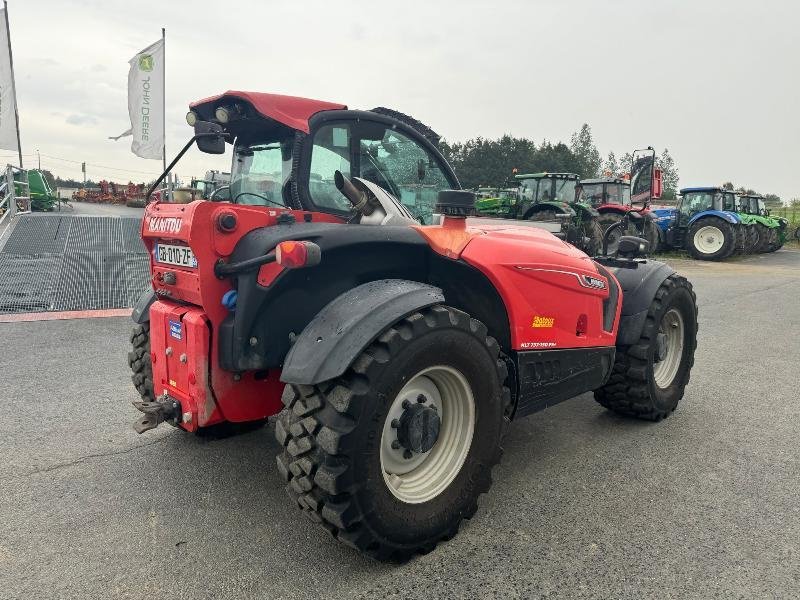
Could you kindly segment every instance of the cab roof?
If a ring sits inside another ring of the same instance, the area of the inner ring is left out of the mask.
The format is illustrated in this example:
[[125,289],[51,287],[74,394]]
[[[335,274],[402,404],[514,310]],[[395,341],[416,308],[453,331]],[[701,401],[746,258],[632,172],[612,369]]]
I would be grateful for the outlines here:
[[578,180],[578,175],[574,173],[557,173],[542,172],[538,173],[518,174],[514,177],[517,179],[539,179],[547,177],[569,179],[573,179]]
[[625,185],[630,185],[630,181],[626,179],[619,177],[605,177],[607,178],[584,179],[579,182],[582,184],[588,184],[611,183],[619,183]]
[[347,109],[347,105],[342,104],[284,95],[267,93],[229,90],[223,93],[190,103],[190,109],[209,104],[223,104],[241,100],[249,103],[261,115],[293,129],[309,133],[309,119],[316,113],[329,110],[342,110]]
[[723,188],[716,186],[710,186],[708,187],[698,187],[682,188],[679,193],[682,195],[686,193],[699,192],[728,192],[733,193],[732,191],[723,189]]

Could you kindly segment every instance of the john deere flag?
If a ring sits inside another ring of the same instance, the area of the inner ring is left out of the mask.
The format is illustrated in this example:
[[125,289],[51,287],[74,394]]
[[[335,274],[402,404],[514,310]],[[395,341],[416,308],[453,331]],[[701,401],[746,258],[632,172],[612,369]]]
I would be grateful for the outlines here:
[[15,151],[19,150],[18,143],[16,113],[16,103],[13,76],[11,64],[10,45],[8,35],[7,13],[5,9],[0,9],[0,149]]
[[139,157],[150,159],[161,159],[164,146],[164,42],[163,38],[138,53],[129,61],[130,67],[128,79],[128,94],[129,114],[131,122],[131,133],[133,137],[131,151]]

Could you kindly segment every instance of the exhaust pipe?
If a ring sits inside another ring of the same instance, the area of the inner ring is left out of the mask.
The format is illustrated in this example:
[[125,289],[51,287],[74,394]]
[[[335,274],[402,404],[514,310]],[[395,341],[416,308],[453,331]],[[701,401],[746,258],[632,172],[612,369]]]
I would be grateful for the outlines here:
[[348,178],[341,173],[338,169],[334,175],[334,182],[337,188],[351,203],[356,211],[362,214],[367,215],[371,214],[374,209],[368,200],[367,194],[358,190]]

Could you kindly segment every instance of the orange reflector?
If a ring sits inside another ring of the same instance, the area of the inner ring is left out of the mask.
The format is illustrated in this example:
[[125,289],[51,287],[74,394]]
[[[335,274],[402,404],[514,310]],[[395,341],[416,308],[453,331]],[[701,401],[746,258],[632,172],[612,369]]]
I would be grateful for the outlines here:
[[302,241],[285,241],[278,244],[275,251],[275,259],[277,263],[286,268],[293,269],[314,266],[320,263],[321,255],[320,247],[312,242]]

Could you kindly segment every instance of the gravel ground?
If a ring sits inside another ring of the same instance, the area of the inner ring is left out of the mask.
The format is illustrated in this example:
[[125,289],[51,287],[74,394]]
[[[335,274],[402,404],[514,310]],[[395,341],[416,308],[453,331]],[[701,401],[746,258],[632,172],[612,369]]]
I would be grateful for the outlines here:
[[125,358],[130,323],[125,318],[0,324],[3,379],[0,410],[0,598],[530,598],[755,597],[796,598],[800,593],[800,458],[797,366],[800,355],[800,251],[785,251],[722,264],[672,261],[694,283],[700,307],[699,346],[691,382],[676,414],[659,424],[643,423],[616,417],[584,395],[512,424],[492,490],[482,500],[479,512],[453,540],[403,566],[376,564],[330,539],[289,504],[274,466],[273,427],[227,440],[203,441],[165,426],[139,437],[129,427],[136,416]]

